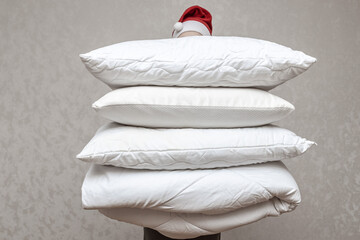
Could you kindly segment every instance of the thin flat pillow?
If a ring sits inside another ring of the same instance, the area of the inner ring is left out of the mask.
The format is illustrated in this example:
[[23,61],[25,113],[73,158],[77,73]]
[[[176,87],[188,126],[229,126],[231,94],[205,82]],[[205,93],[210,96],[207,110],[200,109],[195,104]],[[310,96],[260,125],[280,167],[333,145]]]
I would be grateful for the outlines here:
[[289,115],[294,109],[293,105],[283,99],[263,90],[248,88],[205,88],[171,87],[140,86],[117,89],[108,93],[93,104],[93,108],[97,111],[98,114],[108,119],[122,124],[147,127],[182,128],[188,127],[193,128],[227,128],[257,126],[271,123],[282,119]]
[[294,210],[301,201],[301,196],[297,184],[283,163],[278,162],[222,169],[200,170],[187,170],[167,171],[137,170],[95,165],[91,167],[85,178],[82,188],[82,204],[87,209],[99,209],[106,215],[127,222],[156,229],[169,237],[185,239],[202,235],[206,235],[227,230],[236,227],[256,221],[267,216],[275,216]]
[[215,36],[195,36],[183,38],[150,40],[124,42],[104,47],[79,56],[89,71],[96,77],[114,89],[120,87],[142,85],[175,86],[191,86],[204,87],[208,86],[215,87],[221,86],[226,87],[254,87],[268,90],[289,80],[304,72],[317,60],[301,52],[272,42],[250,38]]
[[252,164],[257,163],[281,160],[287,158],[295,157],[303,153],[315,143],[300,137],[288,130],[276,126],[270,125],[260,127],[225,129],[194,129],[190,128],[180,129],[159,129],[125,126],[114,123],[108,123],[99,129],[91,140],[77,156],[77,158],[84,161],[102,165],[111,165],[119,167],[139,169],[192,169],[226,167]]

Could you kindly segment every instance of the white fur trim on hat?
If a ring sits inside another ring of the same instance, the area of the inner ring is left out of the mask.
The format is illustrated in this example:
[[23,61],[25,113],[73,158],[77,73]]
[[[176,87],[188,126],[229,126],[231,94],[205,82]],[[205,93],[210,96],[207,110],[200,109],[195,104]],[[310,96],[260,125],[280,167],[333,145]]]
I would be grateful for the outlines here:
[[[189,20],[191,21],[186,21],[182,23],[182,28],[177,22],[174,26],[174,29],[173,38],[177,38],[179,36],[184,32],[193,31],[197,32],[204,36],[209,36],[211,35],[207,27],[202,23],[198,21]],[[181,29],[179,32],[178,29]],[[177,25],[179,26],[176,26]]]
[[182,30],[183,29],[183,25],[182,22],[178,22],[176,24],[175,22],[173,29],[174,27],[175,32],[176,30],[177,32]]

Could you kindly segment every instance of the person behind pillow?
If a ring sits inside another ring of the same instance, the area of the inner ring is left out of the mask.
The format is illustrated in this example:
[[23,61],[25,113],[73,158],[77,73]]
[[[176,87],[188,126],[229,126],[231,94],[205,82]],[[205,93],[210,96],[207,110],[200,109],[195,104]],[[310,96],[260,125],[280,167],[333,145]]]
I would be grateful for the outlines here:
[[[178,22],[174,24],[172,35],[173,38],[177,38],[191,36],[212,36],[212,17],[209,11],[199,6],[195,5],[190,7],[184,11],[183,15],[180,18]],[[172,240],[169,238],[152,229],[144,227],[144,240]],[[220,240],[222,234],[218,233],[213,235],[203,236],[198,237],[193,240]]]
[[183,37],[190,36],[212,36],[212,17],[209,11],[199,6],[195,5],[190,7],[186,9],[180,18],[178,22],[174,24],[172,35],[173,38]]

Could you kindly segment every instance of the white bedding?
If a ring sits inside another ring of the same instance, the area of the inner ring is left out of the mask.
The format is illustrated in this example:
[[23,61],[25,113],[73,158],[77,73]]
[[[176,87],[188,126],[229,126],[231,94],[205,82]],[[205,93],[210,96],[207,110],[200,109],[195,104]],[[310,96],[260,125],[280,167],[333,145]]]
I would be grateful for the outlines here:
[[110,120],[123,124],[136,126],[162,128],[225,128],[258,126],[275,122],[287,117],[295,108],[292,104],[283,99],[263,90],[248,88],[207,88],[173,87],[139,86],[137,87],[129,87],[117,89],[108,93],[93,104],[93,108],[96,110],[98,114]]
[[114,89],[126,86],[151,85],[166,86],[193,86],[204,87],[208,86],[217,87],[254,87],[266,89],[270,89],[287,81],[306,71],[317,60],[303,53],[275,43],[258,39],[224,36],[193,36],[184,38],[164,39],[133,41],[124,42],[100,48],[85,54],[80,55],[81,59],[89,71],[96,77]]
[[289,130],[272,125],[268,125],[260,127],[224,129],[196,129],[188,128],[182,129],[146,128],[126,126],[113,123],[108,123],[100,128],[78,156],[76,157],[81,160],[102,165],[111,165],[119,167],[139,169],[152,169],[156,170],[167,169],[192,169],[226,167],[244,165],[285,159],[295,157],[302,154],[315,143],[298,136]]
[[108,166],[92,165],[85,178],[82,188],[82,199],[83,207],[87,209],[101,209],[101,212],[113,218],[123,221],[156,229],[163,234],[173,238],[195,237],[201,235],[206,235],[237,227],[260,219],[269,215],[274,216],[291,211],[300,203],[301,199],[297,184],[283,163],[279,161],[268,163],[238,167],[198,170],[181,170],[163,171],[128,169]]
[[184,239],[193,238],[204,235],[209,235],[222,232],[248,224],[252,223],[268,216],[278,216],[283,213],[291,211],[292,209],[276,208],[275,205],[280,206],[279,199],[273,198],[271,200],[223,214],[209,215],[198,213],[172,213],[148,209],[128,208],[115,208],[99,209],[99,212],[112,219],[137,225],[151,228],[156,230],[165,236],[176,239]]

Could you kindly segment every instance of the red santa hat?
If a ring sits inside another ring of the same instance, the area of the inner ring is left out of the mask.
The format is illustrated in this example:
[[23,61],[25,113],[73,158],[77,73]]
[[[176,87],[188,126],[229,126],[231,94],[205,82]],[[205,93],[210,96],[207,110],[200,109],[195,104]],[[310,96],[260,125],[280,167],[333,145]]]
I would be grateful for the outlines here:
[[175,23],[173,32],[172,33],[172,38],[176,38],[184,32],[193,31],[197,32],[204,36],[211,36],[212,34],[212,17],[209,11],[199,6],[195,5],[190,7],[184,11],[183,15],[182,15],[177,23]]

